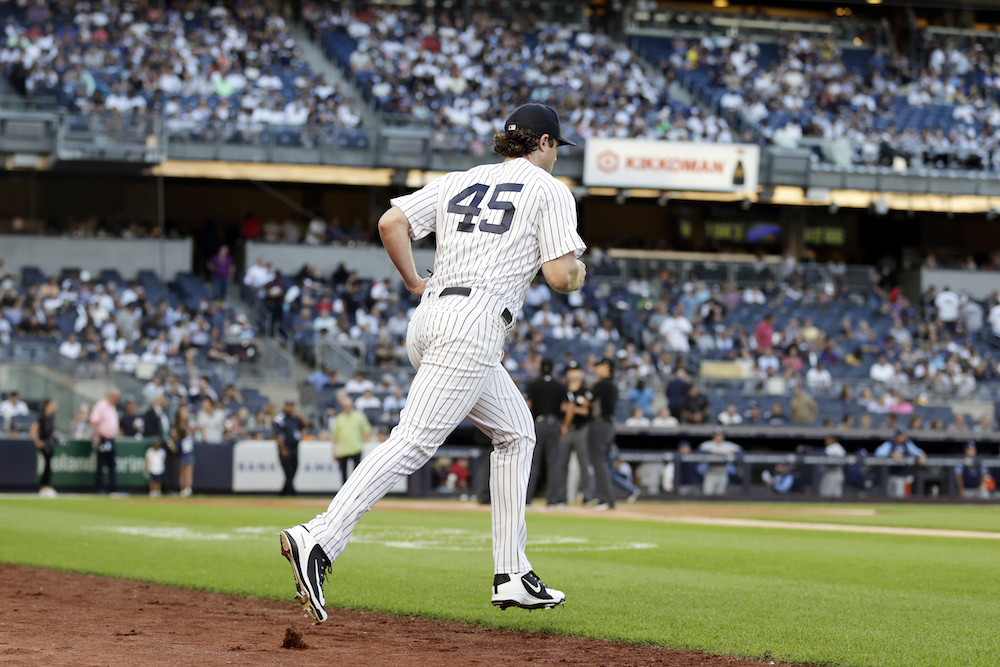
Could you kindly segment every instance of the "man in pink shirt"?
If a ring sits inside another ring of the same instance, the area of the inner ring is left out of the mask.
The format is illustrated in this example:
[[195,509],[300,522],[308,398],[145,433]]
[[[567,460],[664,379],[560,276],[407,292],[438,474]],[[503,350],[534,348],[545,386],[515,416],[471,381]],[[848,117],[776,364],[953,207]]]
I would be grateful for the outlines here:
[[766,348],[772,347],[773,343],[772,339],[774,332],[774,315],[768,312],[755,328],[753,335],[756,340],[758,352],[762,351]]
[[117,492],[115,441],[119,433],[119,417],[116,406],[120,396],[120,390],[112,386],[108,392],[106,398],[102,399],[95,404],[91,412],[89,420],[93,430],[93,447],[97,454],[97,461],[95,481],[95,487],[98,492],[104,492],[103,476],[104,467],[108,469],[109,489],[113,493]]

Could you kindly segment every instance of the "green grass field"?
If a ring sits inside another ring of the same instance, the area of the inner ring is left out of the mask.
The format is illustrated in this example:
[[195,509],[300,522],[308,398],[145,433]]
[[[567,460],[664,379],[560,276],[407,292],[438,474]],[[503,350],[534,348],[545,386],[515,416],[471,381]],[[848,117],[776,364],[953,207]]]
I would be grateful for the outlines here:
[[[492,571],[488,513],[374,511],[364,518],[350,547],[336,564],[326,587],[328,605],[417,615],[512,629],[615,640],[761,658],[769,650],[774,659],[830,665],[913,666],[917,665],[1000,665],[1000,594],[1000,540],[818,532],[801,530],[706,526],[545,513],[529,513],[529,557],[542,579],[567,593],[567,606],[548,612],[499,611],[488,604]],[[51,500],[4,498],[0,500],[0,561],[112,576],[250,596],[291,600],[292,585],[287,563],[279,555],[276,530],[312,517],[314,510],[290,503],[258,508],[250,501],[226,506],[140,499],[62,498]],[[1000,532],[1000,514],[994,506],[873,506],[876,516],[788,516],[788,520]],[[760,518],[779,519],[761,504]]]

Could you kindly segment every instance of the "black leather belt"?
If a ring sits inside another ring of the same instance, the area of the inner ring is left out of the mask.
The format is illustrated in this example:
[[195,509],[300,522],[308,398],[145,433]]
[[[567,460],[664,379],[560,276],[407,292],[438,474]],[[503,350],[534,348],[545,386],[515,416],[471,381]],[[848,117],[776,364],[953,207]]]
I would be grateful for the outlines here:
[[[445,287],[439,294],[441,297],[453,295],[467,297],[471,295],[472,289],[468,287]],[[510,325],[513,318],[512,313],[505,307],[500,314],[506,325]]]

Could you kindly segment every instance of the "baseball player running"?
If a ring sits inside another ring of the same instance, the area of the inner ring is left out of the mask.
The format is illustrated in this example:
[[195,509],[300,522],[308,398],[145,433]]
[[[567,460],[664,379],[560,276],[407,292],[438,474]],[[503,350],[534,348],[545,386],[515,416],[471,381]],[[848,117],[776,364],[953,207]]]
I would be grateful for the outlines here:
[[[558,113],[545,105],[529,104],[516,108],[494,140],[494,149],[505,161],[447,174],[414,193],[391,200],[392,207],[379,219],[379,230],[384,246],[410,292],[423,298],[406,330],[407,353],[416,371],[400,421],[383,444],[364,459],[324,512],[309,522],[280,532],[281,551],[291,564],[300,603],[314,624],[327,619],[323,586],[325,574],[347,546],[358,520],[402,478],[423,466],[466,415],[491,439],[490,480],[494,574],[491,603],[498,607],[549,608],[565,603],[565,594],[541,583],[526,556],[525,493],[535,441],[532,415],[514,382],[501,364],[503,342],[521,305],[530,281],[540,268],[550,287],[564,293],[581,288],[587,269],[577,258],[587,248],[577,232],[576,202],[568,188],[551,176],[559,145],[575,145],[561,137]],[[410,242],[434,232],[438,242],[433,275],[425,279],[418,276]]]

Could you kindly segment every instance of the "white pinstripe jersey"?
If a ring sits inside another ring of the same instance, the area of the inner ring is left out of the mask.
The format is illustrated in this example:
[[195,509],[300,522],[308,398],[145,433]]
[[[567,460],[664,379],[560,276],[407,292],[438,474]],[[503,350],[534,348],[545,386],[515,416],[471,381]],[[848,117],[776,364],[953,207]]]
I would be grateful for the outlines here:
[[400,208],[409,220],[411,238],[420,239],[435,231],[437,244],[433,275],[426,286],[429,291],[456,286],[482,290],[497,296],[514,313],[519,312],[528,286],[544,263],[572,252],[578,257],[587,249],[577,230],[577,206],[569,187],[523,157],[498,164],[482,165],[463,172],[450,172],[411,194],[392,199],[390,203]]

